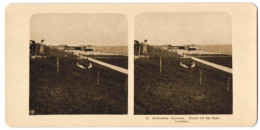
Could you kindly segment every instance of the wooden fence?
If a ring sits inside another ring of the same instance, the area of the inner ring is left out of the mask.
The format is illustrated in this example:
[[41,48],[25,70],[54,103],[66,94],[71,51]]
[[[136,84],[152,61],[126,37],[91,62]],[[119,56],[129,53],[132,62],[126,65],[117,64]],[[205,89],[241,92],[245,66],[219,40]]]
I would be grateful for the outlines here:
[[177,58],[181,56],[177,54],[178,53],[172,50],[164,49],[157,47],[146,44],[137,44],[139,45],[135,45],[134,50],[135,57],[136,56],[151,56],[151,57],[155,56],[162,57],[173,57]]
[[43,44],[37,43],[36,44],[30,45],[30,55],[33,56],[47,56],[62,57],[74,58],[78,58],[78,56],[73,54],[74,53],[67,52],[63,50],[61,50],[47,46]]

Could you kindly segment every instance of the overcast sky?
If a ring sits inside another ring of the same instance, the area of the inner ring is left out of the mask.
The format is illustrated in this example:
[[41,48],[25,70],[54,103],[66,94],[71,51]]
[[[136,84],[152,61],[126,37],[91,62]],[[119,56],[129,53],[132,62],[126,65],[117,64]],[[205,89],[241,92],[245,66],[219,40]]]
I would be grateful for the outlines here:
[[45,44],[52,45],[89,45],[87,44],[96,45],[127,45],[128,35],[128,22],[125,16],[121,14],[36,14],[31,17],[30,28],[30,39],[38,42],[42,39],[45,39]]
[[144,41],[142,40],[147,39],[149,44],[157,44],[159,45],[166,44],[178,45],[189,44],[214,45],[219,44],[232,44],[231,37],[232,28],[231,24],[231,20],[230,16],[226,13],[203,13],[197,12],[199,13],[144,13],[140,14],[136,17],[135,26],[135,40]]

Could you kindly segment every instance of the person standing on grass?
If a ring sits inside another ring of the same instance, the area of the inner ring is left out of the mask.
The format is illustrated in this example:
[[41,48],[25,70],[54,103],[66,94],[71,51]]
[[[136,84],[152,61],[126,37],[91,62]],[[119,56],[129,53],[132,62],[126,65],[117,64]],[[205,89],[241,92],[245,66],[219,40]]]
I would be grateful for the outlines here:
[[39,50],[39,54],[42,54],[43,56],[44,52],[44,40],[41,40],[41,43],[39,44],[40,46]]
[[143,42],[141,42],[139,46],[139,55],[143,55]]
[[147,43],[147,39],[145,39],[143,45],[143,56],[144,54],[146,58],[147,53],[148,49],[147,51],[147,45],[148,47]]

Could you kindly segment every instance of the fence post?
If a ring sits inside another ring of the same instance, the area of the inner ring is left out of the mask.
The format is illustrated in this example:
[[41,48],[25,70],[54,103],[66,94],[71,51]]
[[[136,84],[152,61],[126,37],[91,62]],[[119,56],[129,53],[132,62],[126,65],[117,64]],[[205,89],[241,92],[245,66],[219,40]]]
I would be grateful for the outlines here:
[[228,93],[230,89],[229,85],[230,87],[230,77],[228,77],[227,87],[227,91]]
[[99,81],[100,75],[100,71],[98,71],[97,76],[97,84],[95,85],[99,86]]
[[127,92],[128,84],[128,77],[127,77],[125,85],[125,94]]
[[162,73],[162,57],[160,57],[160,73]]
[[59,74],[59,57],[57,57],[57,74]]
[[202,70],[200,70],[200,86],[202,83]]

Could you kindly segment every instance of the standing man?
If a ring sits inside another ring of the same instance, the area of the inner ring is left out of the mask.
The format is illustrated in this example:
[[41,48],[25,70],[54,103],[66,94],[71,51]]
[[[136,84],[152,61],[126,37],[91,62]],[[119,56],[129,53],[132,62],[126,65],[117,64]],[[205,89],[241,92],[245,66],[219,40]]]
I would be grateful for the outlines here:
[[44,40],[41,40],[41,43],[39,44],[40,46],[39,50],[39,54],[42,54],[43,56],[44,52]]
[[145,39],[143,45],[143,47],[142,52],[144,56],[145,54],[145,58],[148,53],[148,49],[147,48],[148,44],[147,43],[147,39]]

